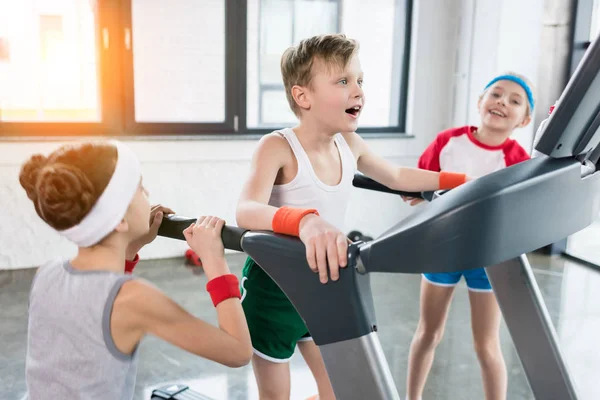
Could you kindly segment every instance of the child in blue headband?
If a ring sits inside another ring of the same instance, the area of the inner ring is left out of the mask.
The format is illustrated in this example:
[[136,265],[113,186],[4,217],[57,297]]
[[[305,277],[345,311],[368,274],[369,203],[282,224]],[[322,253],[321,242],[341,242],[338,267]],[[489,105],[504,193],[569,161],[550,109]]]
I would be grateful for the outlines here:
[[[501,313],[484,268],[450,273],[424,273],[421,285],[420,320],[410,348],[407,383],[407,400],[420,400],[422,395],[427,377],[433,362],[434,352],[442,337],[451,299],[457,282],[464,276],[469,294],[474,345],[481,367],[485,400],[506,399],[507,385],[506,368],[500,346],[499,332]],[[535,103],[532,87],[524,76],[509,72],[496,77],[486,85],[477,103],[481,122],[478,126],[466,126],[450,129],[440,133],[420,157],[418,164],[420,168],[436,171],[456,171],[476,178],[529,159],[529,155],[516,141],[510,138],[515,129],[527,126],[530,122]],[[412,205],[419,200],[410,199]]]

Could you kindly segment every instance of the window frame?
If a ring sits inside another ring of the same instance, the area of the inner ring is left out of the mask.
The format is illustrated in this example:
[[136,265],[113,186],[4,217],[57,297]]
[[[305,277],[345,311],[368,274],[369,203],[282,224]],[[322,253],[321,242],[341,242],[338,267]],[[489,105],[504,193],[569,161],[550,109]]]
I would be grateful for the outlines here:
[[129,134],[136,135],[184,135],[201,133],[208,134],[230,133],[235,131],[235,105],[233,101],[235,97],[235,71],[237,48],[236,38],[237,30],[236,25],[237,19],[235,14],[239,11],[235,0],[224,0],[225,40],[225,122],[136,122],[135,116],[134,71],[133,60],[134,36],[132,32],[132,0],[123,2],[121,15],[124,35],[129,36],[130,46],[122,46],[121,60],[124,86],[124,103],[123,130]]
[[117,32],[117,22],[112,15],[113,9],[101,0],[96,2],[96,54],[98,58],[97,73],[97,81],[99,97],[100,115],[100,121],[79,122],[13,121],[0,121],[0,138],[7,137],[29,137],[50,136],[54,137],[77,136],[97,136],[114,134],[119,131],[119,120],[118,115],[120,107],[113,99],[121,98],[121,92],[118,65],[109,61],[117,56],[117,50],[115,45],[120,41],[110,33]]
[[[358,134],[374,135],[379,134],[399,134],[405,136],[409,136],[406,132],[406,123],[410,59],[412,30],[413,4],[414,0],[395,0],[396,2],[394,21],[394,41],[395,41],[393,58],[394,62],[394,70],[400,68],[400,73],[394,75],[394,80],[400,80],[399,84],[398,117],[396,126],[367,127],[361,128],[359,122]],[[239,74],[243,89],[240,93],[244,100],[244,104],[239,110],[241,130],[247,134],[264,134],[272,132],[274,128],[270,126],[262,128],[249,128],[247,125],[246,102],[245,104],[247,79],[246,72],[247,67],[246,58],[246,34],[241,41],[243,44],[244,69]],[[243,4],[244,15],[243,22],[243,32],[247,31],[247,0],[240,0]],[[340,10],[343,10],[344,4],[344,0],[338,0]],[[404,30],[403,41],[397,39],[403,36],[401,30]],[[341,26],[341,22],[338,18],[338,27]]]
[[[282,122],[278,123],[272,123],[268,124],[263,122],[263,95],[267,92],[286,91],[283,82],[277,83],[263,83],[261,79],[262,66],[261,61],[262,48],[263,44],[261,40],[262,36],[261,32],[262,26],[262,10],[261,5],[259,2],[258,39],[258,74],[258,122],[261,127],[259,128],[248,128],[246,129],[263,131],[276,126],[278,127],[285,123]],[[338,13],[335,23],[335,30],[336,32],[340,31],[343,0],[324,0],[330,3],[335,3],[337,7]],[[295,37],[295,27],[296,5],[300,0],[292,0],[292,21],[290,27],[292,38],[292,43],[299,39]],[[247,127],[247,119],[245,119],[246,125]],[[246,75],[247,73],[247,64],[246,66]],[[245,41],[247,42],[247,37]]]
[[[571,29],[570,67],[567,71],[567,76],[565,82],[569,81],[570,77],[574,74],[586,51],[591,44],[590,37],[594,0],[575,0],[573,3],[573,21]],[[600,263],[582,258],[570,250],[568,245],[569,237],[547,246],[550,254],[559,254],[571,260],[600,271]],[[600,38],[600,33],[596,39]]]
[[[220,139],[253,138],[272,131],[278,127],[248,128],[247,123],[247,0],[225,0],[225,55],[225,121],[221,123],[185,123],[139,122],[135,121],[133,54],[132,15],[132,0],[126,0],[115,3],[109,0],[96,0],[96,48],[98,59],[98,82],[100,113],[100,122],[42,122],[30,121],[18,122],[0,121],[0,140],[42,137],[46,139],[70,137],[92,137],[103,136],[137,138],[161,137],[168,139],[175,137],[188,139],[203,138]],[[394,71],[399,71],[392,79],[399,85],[398,102],[398,118],[395,126],[358,128],[358,133],[368,135],[391,134],[407,136],[405,131],[406,121],[413,5],[413,0],[395,0],[394,51]],[[341,11],[344,6],[344,0],[336,0]]]
[[570,53],[570,69],[568,72],[567,80],[572,76],[583,57],[587,49],[591,45],[590,37],[590,33],[592,22],[592,16],[594,0],[575,0],[573,5],[574,9],[573,14],[574,16],[571,34],[572,37]]

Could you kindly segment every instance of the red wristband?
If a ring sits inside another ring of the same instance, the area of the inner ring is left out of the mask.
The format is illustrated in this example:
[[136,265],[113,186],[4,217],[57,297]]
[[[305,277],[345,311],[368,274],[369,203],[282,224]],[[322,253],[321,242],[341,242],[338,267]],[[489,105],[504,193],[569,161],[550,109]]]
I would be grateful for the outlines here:
[[320,215],[316,209],[301,209],[284,206],[278,209],[273,218],[272,223],[272,228],[273,232],[299,237],[299,225],[302,218],[308,214],[313,214]]
[[228,274],[220,276],[209,281],[206,286],[206,289],[209,293],[215,307],[220,303],[225,300],[236,297],[241,300],[241,295],[238,278],[232,274]]
[[439,188],[442,190],[448,189],[452,189],[461,185],[466,182],[466,174],[441,171],[439,177]]
[[132,261],[126,260],[125,263],[125,270],[124,268],[125,273],[130,274],[131,274],[138,263],[140,258],[139,259],[139,254],[136,254],[133,260]]

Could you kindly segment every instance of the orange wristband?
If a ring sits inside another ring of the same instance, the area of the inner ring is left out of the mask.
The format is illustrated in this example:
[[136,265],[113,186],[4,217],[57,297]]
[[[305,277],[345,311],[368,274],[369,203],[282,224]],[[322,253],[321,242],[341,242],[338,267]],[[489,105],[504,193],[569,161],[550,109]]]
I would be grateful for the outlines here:
[[317,209],[301,209],[284,206],[278,209],[273,218],[272,223],[272,228],[273,232],[299,237],[299,225],[302,218],[308,214],[314,214],[319,215]]
[[461,185],[466,182],[466,174],[441,171],[439,177],[439,188],[442,190],[448,189],[452,189]]

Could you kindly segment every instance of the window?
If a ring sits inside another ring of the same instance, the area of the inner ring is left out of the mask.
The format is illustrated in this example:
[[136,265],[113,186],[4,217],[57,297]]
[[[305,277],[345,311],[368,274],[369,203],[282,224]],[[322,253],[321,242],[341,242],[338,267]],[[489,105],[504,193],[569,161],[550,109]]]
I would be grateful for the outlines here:
[[[141,132],[159,124],[163,124],[163,134],[172,130],[185,131],[184,124],[196,124],[213,123],[213,129],[226,121],[226,0],[131,0],[131,31],[126,33],[126,51],[131,53],[133,76],[127,83],[133,86],[132,99],[127,105],[132,116],[129,126],[134,127],[142,123]],[[203,127],[190,125],[191,130]],[[180,129],[174,128],[173,124],[178,124]]]
[[0,62],[6,63],[10,62],[10,58],[9,45],[8,40],[0,37]]
[[0,0],[0,136],[95,135],[144,135],[244,133],[262,133],[295,123],[296,119],[287,103],[279,69],[280,58],[283,50],[314,34],[341,32],[359,40],[361,61],[365,75],[367,102],[361,120],[361,132],[402,132],[404,128],[411,5],[411,0],[379,0],[375,6],[358,0],[126,0],[116,2],[106,0]]
[[361,63],[365,74],[366,106],[361,117],[360,127],[401,130],[403,126],[403,112],[405,100],[403,87],[406,83],[407,19],[407,5],[405,1],[391,0],[379,0],[376,5],[367,5],[359,0],[248,0],[247,71],[247,127],[252,128],[272,128],[291,124],[297,120],[287,104],[280,73],[280,57],[285,49],[298,43],[301,39],[318,34],[341,32],[359,40]]
[[95,12],[87,1],[66,0],[45,2],[26,0],[15,2],[8,0],[0,0],[0,96],[0,121],[23,122],[50,122],[99,121],[101,117],[101,109],[98,92],[98,61],[96,53],[96,39]]
[[249,0],[248,5],[248,50],[247,125],[252,128],[273,127],[294,123],[296,119],[287,102],[284,88],[280,73],[280,59],[283,52],[289,47],[297,43],[303,38],[323,33],[334,33],[339,31],[339,21],[340,5],[338,0]]
[[586,50],[592,41],[595,40],[600,32],[600,0],[577,0],[574,5],[574,11],[572,23],[573,24],[571,54],[571,68],[569,76],[573,74],[584,55]]
[[[597,40],[600,33],[600,0],[579,0],[576,5],[573,23],[573,35],[571,59],[571,66],[570,77],[574,72],[584,55],[591,41]],[[588,227],[570,236],[566,244],[566,249],[564,254],[578,261],[583,262],[600,270],[600,252],[598,252],[597,239],[598,232],[600,231],[600,213],[593,224]]]
[[591,20],[589,36],[589,42],[593,41],[597,37],[600,32],[600,0],[594,0],[592,5]]

